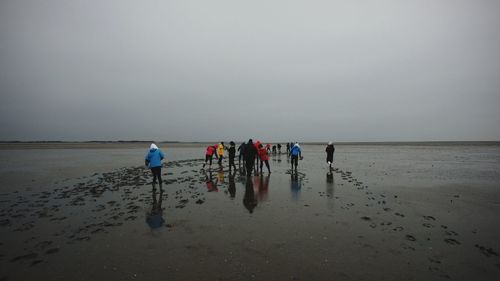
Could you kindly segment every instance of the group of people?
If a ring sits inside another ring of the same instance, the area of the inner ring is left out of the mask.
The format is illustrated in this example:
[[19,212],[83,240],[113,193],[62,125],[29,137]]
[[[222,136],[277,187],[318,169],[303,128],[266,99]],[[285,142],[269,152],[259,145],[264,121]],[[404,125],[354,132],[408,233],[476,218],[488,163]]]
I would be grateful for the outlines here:
[[[222,161],[225,155],[225,150],[228,150],[229,170],[230,174],[233,167],[236,171],[235,159],[237,150],[239,152],[238,161],[238,165],[240,168],[242,164],[247,176],[251,176],[253,171],[258,172],[262,172],[265,164],[269,174],[271,173],[269,162],[270,153],[274,154],[278,153],[281,154],[281,144],[271,146],[270,144],[265,145],[259,141],[254,142],[251,138],[249,141],[241,143],[239,147],[236,150],[235,143],[231,140],[229,148],[225,147],[224,142],[214,145],[210,145],[206,148],[204,168],[207,164],[211,167],[214,155],[218,160],[219,167],[222,169]],[[298,164],[298,160],[302,158],[302,152],[299,143],[287,143],[287,155],[291,156],[292,168],[293,169],[297,170]]]
[[[269,174],[271,174],[269,162],[269,154],[276,152],[273,145],[272,151],[270,144],[265,145],[259,141],[254,142],[251,138],[249,141],[241,144],[236,150],[235,144],[232,140],[228,149],[223,141],[216,145],[211,145],[206,148],[204,168],[208,162],[210,168],[214,155],[218,161],[218,165],[222,170],[222,162],[227,150],[228,154],[229,169],[230,175],[233,167],[236,172],[235,160],[237,151],[239,152],[238,163],[240,168],[242,163],[245,172],[247,176],[251,176],[255,168],[255,173],[261,172],[265,163]],[[153,183],[155,186],[157,179],[161,189],[162,186],[161,171],[161,162],[165,156],[163,152],[159,149],[155,143],[152,143],[148,152],[145,158],[145,165],[150,168],[153,176]],[[298,168],[298,159],[303,160],[301,147],[298,142],[286,144],[287,150],[287,154],[290,158],[292,172]],[[335,150],[333,143],[329,142],[325,150],[327,156],[326,160],[331,172],[333,161],[333,157]],[[281,153],[281,144],[277,144],[278,153]]]

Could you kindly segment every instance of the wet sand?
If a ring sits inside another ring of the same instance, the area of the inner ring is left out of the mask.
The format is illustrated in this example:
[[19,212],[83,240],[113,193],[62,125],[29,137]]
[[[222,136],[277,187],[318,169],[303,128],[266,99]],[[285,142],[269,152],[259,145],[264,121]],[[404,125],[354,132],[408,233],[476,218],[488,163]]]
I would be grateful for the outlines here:
[[[70,151],[49,161],[51,168],[40,163],[24,171],[26,177],[16,179],[5,176],[24,167],[14,157],[18,152],[27,162],[34,153],[41,159],[49,157],[44,151],[23,154],[22,150],[0,153],[2,160],[8,159],[14,167],[1,166],[2,188],[0,192],[0,280],[298,280],[496,280],[500,273],[500,227],[497,222],[500,211],[500,146],[462,146],[336,146],[335,171],[329,173],[324,160],[324,146],[303,146],[305,157],[296,173],[291,173],[287,157],[276,155],[270,159],[272,173],[249,177],[240,174],[230,175],[227,169],[201,170],[204,147],[166,149],[168,161],[163,168],[163,191],[152,187],[150,172],[135,161],[141,162],[145,149],[124,149],[117,152],[126,155],[113,164],[102,161],[96,161],[96,172],[91,172],[91,160],[101,160],[103,150],[77,152],[81,161],[69,177],[65,172],[65,161],[75,156]],[[48,179],[38,180],[43,171],[49,171]]]

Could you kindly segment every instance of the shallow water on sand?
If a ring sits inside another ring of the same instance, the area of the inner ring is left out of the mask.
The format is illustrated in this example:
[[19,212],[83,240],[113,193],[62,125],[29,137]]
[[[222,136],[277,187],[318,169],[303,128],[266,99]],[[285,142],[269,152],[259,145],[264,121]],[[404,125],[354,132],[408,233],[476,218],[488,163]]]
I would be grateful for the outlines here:
[[240,173],[230,174],[227,169],[201,170],[204,147],[165,148],[168,160],[163,169],[164,189],[152,188],[150,172],[142,166],[145,151],[141,149],[59,150],[21,150],[1,151],[0,232],[0,278],[7,280],[94,280],[211,280],[215,279],[244,280],[258,279],[277,280],[351,280],[374,279],[387,280],[496,279],[500,271],[498,215],[500,211],[500,146],[336,146],[335,171],[330,173],[324,161],[324,146],[303,145],[304,160],[300,161],[297,173],[291,173],[286,155],[274,155],[270,161],[272,173],[248,177]]

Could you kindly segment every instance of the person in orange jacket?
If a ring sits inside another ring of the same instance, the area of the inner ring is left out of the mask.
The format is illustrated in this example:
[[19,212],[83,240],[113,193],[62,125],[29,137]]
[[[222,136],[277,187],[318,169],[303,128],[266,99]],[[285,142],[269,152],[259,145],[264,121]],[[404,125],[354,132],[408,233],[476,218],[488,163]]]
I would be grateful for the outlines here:
[[268,159],[269,161],[268,147],[263,147],[263,145],[261,144],[259,144],[258,154],[261,162],[260,163],[260,169],[262,173],[263,164],[265,163],[269,173],[271,173]]
[[257,152],[257,153],[255,157],[255,170],[258,170],[259,166],[259,160],[260,158],[258,153],[259,149],[259,147],[261,144],[261,143],[258,139],[254,144],[255,148]]

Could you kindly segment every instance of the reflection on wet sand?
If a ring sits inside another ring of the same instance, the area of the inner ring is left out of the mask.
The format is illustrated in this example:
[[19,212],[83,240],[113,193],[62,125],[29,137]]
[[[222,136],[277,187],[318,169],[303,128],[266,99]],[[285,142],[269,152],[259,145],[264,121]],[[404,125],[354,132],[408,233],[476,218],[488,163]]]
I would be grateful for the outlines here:
[[326,193],[327,197],[331,200],[327,200],[327,206],[331,211],[334,207],[334,196],[335,182],[333,172],[330,170],[326,175]]
[[243,199],[243,204],[247,210],[251,213],[253,213],[254,208],[258,205],[257,201],[255,197],[253,182],[249,177],[246,181],[244,198]]
[[146,221],[149,226],[151,229],[155,229],[161,227],[164,223],[165,221],[163,217],[162,200],[163,202],[163,190],[160,185],[160,190],[159,195],[157,200],[157,190],[155,185],[153,182],[152,191],[152,204],[150,212],[147,215]]
[[295,172],[294,174],[292,171],[291,175],[290,186],[291,190],[292,200],[297,201],[300,199],[300,195],[302,183],[302,177],[299,176],[299,173]]
[[224,172],[223,170],[219,170],[217,174],[217,178],[218,182],[219,183],[223,184],[225,181],[225,177]]
[[262,176],[264,175],[254,177],[254,183],[255,187],[254,188],[258,195],[258,200],[261,202],[266,201],[268,197],[269,183],[270,176],[269,174],[265,176]]
[[235,198],[236,192],[235,175],[236,174],[229,173],[229,182],[228,191],[230,195],[230,198],[233,199]]
[[217,186],[218,182],[216,178],[215,183],[212,176],[212,172],[210,170],[207,176],[207,173],[205,173],[205,181],[208,193],[209,192],[218,192],[218,190]]

